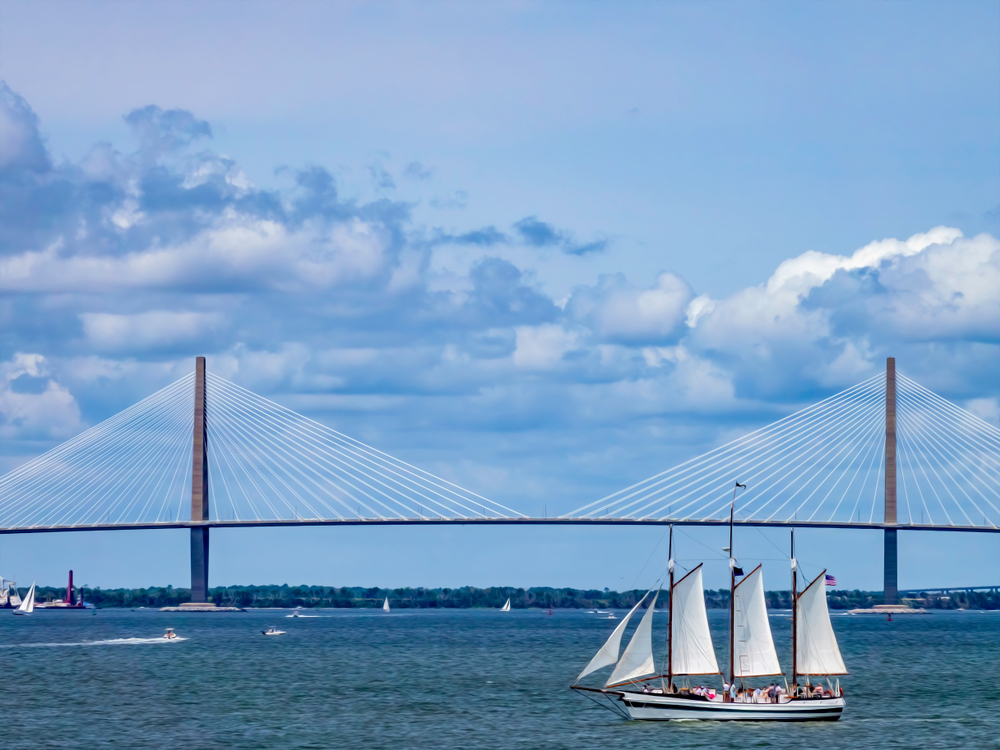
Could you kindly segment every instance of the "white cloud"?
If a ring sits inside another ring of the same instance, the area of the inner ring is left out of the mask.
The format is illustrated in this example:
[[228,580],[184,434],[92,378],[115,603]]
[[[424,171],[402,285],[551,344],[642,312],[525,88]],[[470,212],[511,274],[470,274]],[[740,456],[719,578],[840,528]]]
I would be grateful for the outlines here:
[[154,310],[132,315],[105,313],[84,313],[80,315],[88,345],[95,351],[134,351],[174,345],[183,342],[203,338],[226,325],[226,317],[221,313],[180,312],[161,310]]
[[660,273],[651,288],[641,289],[628,284],[623,275],[603,276],[595,287],[582,287],[575,290],[567,305],[567,310],[573,318],[587,324],[600,339],[633,342],[646,342],[661,341],[677,337],[681,331],[687,308],[693,296],[690,286],[680,277],[671,273]]
[[512,356],[514,365],[519,369],[537,371],[551,370],[558,366],[565,354],[577,348],[579,339],[576,334],[554,324],[547,324],[539,326],[523,326],[516,329],[517,339],[516,348]]
[[[70,437],[83,429],[78,405],[69,390],[48,377],[47,363],[43,355],[28,353],[17,353],[11,361],[0,363],[0,437],[6,440],[30,438],[63,439]],[[25,378],[31,379],[33,388],[19,388],[18,384]]]

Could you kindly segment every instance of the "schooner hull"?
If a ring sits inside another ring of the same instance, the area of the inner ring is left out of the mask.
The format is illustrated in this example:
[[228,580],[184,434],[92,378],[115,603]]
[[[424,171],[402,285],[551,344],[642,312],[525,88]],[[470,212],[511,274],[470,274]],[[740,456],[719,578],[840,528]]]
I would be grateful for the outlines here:
[[777,704],[727,703],[720,700],[701,700],[631,692],[619,693],[618,699],[632,719],[652,721],[683,720],[738,721],[837,721],[845,708],[845,700],[841,698],[817,699],[795,699]]

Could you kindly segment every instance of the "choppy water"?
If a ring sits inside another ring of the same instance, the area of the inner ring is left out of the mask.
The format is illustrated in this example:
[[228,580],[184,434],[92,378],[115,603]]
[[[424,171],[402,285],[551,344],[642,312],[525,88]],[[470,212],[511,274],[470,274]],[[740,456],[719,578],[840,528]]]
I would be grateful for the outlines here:
[[[1000,748],[1000,689],[995,672],[1000,665],[1000,613],[963,612],[901,617],[890,623],[876,616],[835,617],[834,623],[851,675],[843,680],[849,704],[842,720],[835,724],[628,723],[566,689],[616,623],[579,611],[501,613],[488,611],[324,611],[324,617],[292,619],[277,611],[209,615],[103,610],[98,613],[43,611],[22,619],[0,611],[0,657],[3,661],[2,702],[6,717],[2,746],[11,750],[49,748],[393,748],[584,748],[591,750],[614,748]],[[787,649],[789,619],[777,612],[771,619],[779,649]],[[163,643],[156,638],[169,626],[187,640]],[[726,613],[713,611],[709,616],[721,639]],[[268,639],[259,632],[273,624],[289,634]]]

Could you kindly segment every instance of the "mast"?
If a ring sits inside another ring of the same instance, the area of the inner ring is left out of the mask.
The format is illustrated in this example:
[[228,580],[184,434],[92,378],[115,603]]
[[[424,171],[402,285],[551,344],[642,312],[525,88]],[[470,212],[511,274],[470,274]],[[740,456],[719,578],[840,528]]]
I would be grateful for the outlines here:
[[745,485],[740,484],[737,480],[735,484],[731,509],[729,531],[729,563],[731,575],[730,606],[729,649],[729,663],[730,685],[735,682],[734,659],[735,627],[735,562],[733,546],[733,529],[736,488],[745,488]]
[[668,624],[667,629],[667,687],[668,691],[672,690],[672,636],[674,592],[674,563],[672,555],[673,524],[669,528],[668,562],[669,580]]
[[791,530],[791,562],[792,584],[791,594],[792,612],[792,670],[793,686],[797,681],[797,592],[797,562],[795,558],[794,547],[794,527]]

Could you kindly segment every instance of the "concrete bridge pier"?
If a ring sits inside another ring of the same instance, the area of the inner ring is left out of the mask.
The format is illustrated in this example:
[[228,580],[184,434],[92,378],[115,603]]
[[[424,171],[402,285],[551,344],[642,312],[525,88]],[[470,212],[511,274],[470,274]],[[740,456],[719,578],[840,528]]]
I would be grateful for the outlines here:
[[[209,517],[209,496],[205,385],[205,357],[196,357],[194,413],[192,495],[191,500],[191,521],[207,521]],[[208,603],[209,545],[209,527],[196,527],[191,529],[191,603]]]

